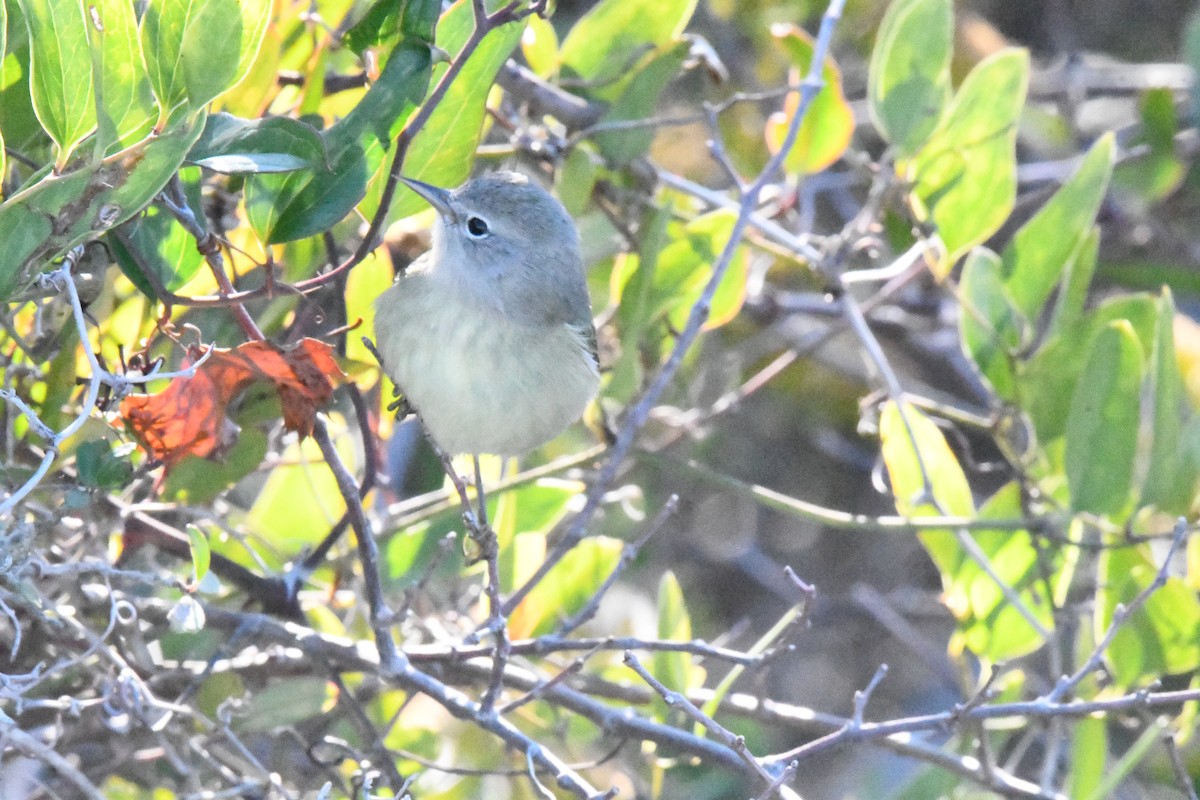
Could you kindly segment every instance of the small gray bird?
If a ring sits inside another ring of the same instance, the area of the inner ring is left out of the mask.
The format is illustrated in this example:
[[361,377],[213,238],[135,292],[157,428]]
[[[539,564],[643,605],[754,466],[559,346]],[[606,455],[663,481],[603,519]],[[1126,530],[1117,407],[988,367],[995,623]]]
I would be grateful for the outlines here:
[[420,257],[376,302],[376,339],[384,368],[420,416],[433,440],[447,453],[520,455],[546,442],[579,418],[599,387],[599,373],[588,292],[579,251],[579,236],[571,217],[557,200],[522,174],[498,172],[471,180],[451,192],[410,178],[403,181],[437,210],[440,218],[432,230],[432,249]]

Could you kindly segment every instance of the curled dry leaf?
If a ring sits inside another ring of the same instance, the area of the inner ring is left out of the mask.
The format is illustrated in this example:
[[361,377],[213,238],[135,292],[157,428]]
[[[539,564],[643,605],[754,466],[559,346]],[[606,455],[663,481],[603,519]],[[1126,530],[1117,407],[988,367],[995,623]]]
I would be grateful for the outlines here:
[[249,342],[231,350],[216,350],[197,370],[191,378],[176,377],[164,391],[154,395],[132,395],[122,400],[121,411],[128,427],[147,451],[169,468],[188,455],[210,456],[225,438],[227,406],[239,393],[256,381],[266,381],[273,385],[280,398],[285,427],[304,435],[311,433],[315,413],[329,398],[343,374],[329,344],[306,338],[294,346],[284,349],[267,342]]

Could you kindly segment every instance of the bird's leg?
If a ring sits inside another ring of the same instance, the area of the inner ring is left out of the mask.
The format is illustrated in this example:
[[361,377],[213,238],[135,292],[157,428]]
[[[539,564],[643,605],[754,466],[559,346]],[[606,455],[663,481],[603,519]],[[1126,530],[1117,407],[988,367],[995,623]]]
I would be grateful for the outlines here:
[[482,528],[486,530],[489,526],[486,503],[486,498],[482,476],[480,461],[478,454],[472,454],[478,507],[477,518]]
[[[416,410],[404,395],[400,386],[393,384],[393,394],[394,400],[387,406],[385,410],[394,412],[396,421],[402,420],[416,413]],[[372,340],[364,336],[361,341],[378,363],[382,370],[386,373],[382,357]]]

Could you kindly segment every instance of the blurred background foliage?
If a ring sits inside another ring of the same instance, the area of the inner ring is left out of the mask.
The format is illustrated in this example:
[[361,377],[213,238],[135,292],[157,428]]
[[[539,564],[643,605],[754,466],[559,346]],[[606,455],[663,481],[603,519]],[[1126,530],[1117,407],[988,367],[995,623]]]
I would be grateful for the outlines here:
[[[394,392],[360,339],[373,336],[373,300],[427,244],[431,211],[386,177],[400,146],[404,175],[452,187],[480,170],[517,166],[550,184],[579,222],[605,370],[603,393],[585,422],[516,465],[485,461],[491,504],[505,594],[524,585],[580,506],[606,443],[675,347],[739,216],[730,171],[754,176],[782,146],[826,3],[799,1],[556,2],[552,16],[505,23],[474,41],[470,2],[344,0],[172,3],[129,4],[7,0],[0,96],[4,202],[0,208],[3,383],[54,432],[82,419],[31,496],[5,519],[1,672],[22,677],[1,699],[18,728],[51,738],[108,797],[186,796],[277,776],[287,791],[308,796],[328,780],[347,797],[384,755],[420,797],[536,797],[517,760],[487,733],[368,675],[339,674],[256,650],[253,634],[196,620],[193,600],[287,616],[329,636],[369,639],[360,565],[348,541],[319,549],[348,506],[314,441],[297,437],[323,406],[342,457],[357,474],[380,474],[365,502],[380,537],[382,584],[403,615],[402,646],[458,641],[482,618],[482,568],[446,538],[463,524],[418,429],[387,411]],[[511,614],[512,637],[544,636],[587,605],[623,553],[676,494],[679,507],[607,596],[585,633],[715,642],[748,649],[798,602],[784,565],[817,587],[796,647],[736,686],[739,691],[845,717],[882,662],[891,669],[870,698],[872,719],[941,712],[972,697],[991,674],[998,702],[1043,697],[1086,660],[1116,615],[1157,577],[1176,515],[1192,516],[1200,458],[1200,305],[1195,77],[1200,35],[1193,2],[966,2],[849,0],[839,23],[823,89],[756,213],[780,230],[753,226],[732,254],[699,340],[656,405],[582,543]],[[1153,719],[1148,711],[1062,723],[955,727],[931,741],[957,755],[989,750],[1009,773],[1072,796],[1177,796],[1200,775],[1190,704]],[[1076,694],[1098,700],[1152,686],[1193,691],[1200,662],[1200,545],[1189,539],[1185,561],[1119,633]],[[588,776],[629,796],[719,798],[761,792],[740,775],[663,749],[611,758],[597,729],[547,703],[521,708],[518,724],[575,761],[601,760]],[[918,758],[859,744],[805,760],[795,785],[806,798],[978,796],[986,790]],[[98,363],[115,373],[195,362],[210,344],[231,349],[188,383],[163,381],[90,414],[76,379],[94,372],[60,288],[36,277],[81,244],[75,271]],[[2,477],[9,492],[27,482],[48,448],[36,425],[9,403]],[[824,731],[754,717],[728,720],[756,754],[786,752]],[[729,665],[659,651],[651,671],[679,692],[717,686]],[[189,714],[127,713],[113,703],[126,667]],[[908,411],[844,316],[844,295],[864,306]],[[112,633],[110,592],[138,599],[142,625],[125,625],[100,666],[88,642]],[[583,679],[632,683],[616,649],[590,656]],[[995,520],[966,529],[875,524],[896,514]],[[41,794],[64,791],[37,763],[0,772]],[[430,95],[465,45],[473,54],[435,103]],[[867,525],[834,521],[793,501],[866,517]],[[214,671],[216,660],[258,654],[264,663]],[[648,717],[689,727],[660,704],[641,708]],[[214,752],[202,761],[185,742],[193,735]],[[879,279],[845,277],[904,262]],[[1135,746],[1168,735],[1176,750]],[[247,350],[258,330],[272,345]]]

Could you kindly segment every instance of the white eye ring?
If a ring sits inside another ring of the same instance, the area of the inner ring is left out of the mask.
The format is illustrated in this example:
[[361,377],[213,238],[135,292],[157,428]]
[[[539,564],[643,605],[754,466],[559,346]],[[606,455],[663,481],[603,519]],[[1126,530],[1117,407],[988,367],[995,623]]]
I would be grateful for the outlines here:
[[480,239],[484,238],[490,234],[490,227],[486,220],[476,215],[472,215],[467,219],[465,227],[469,236],[476,239]]

